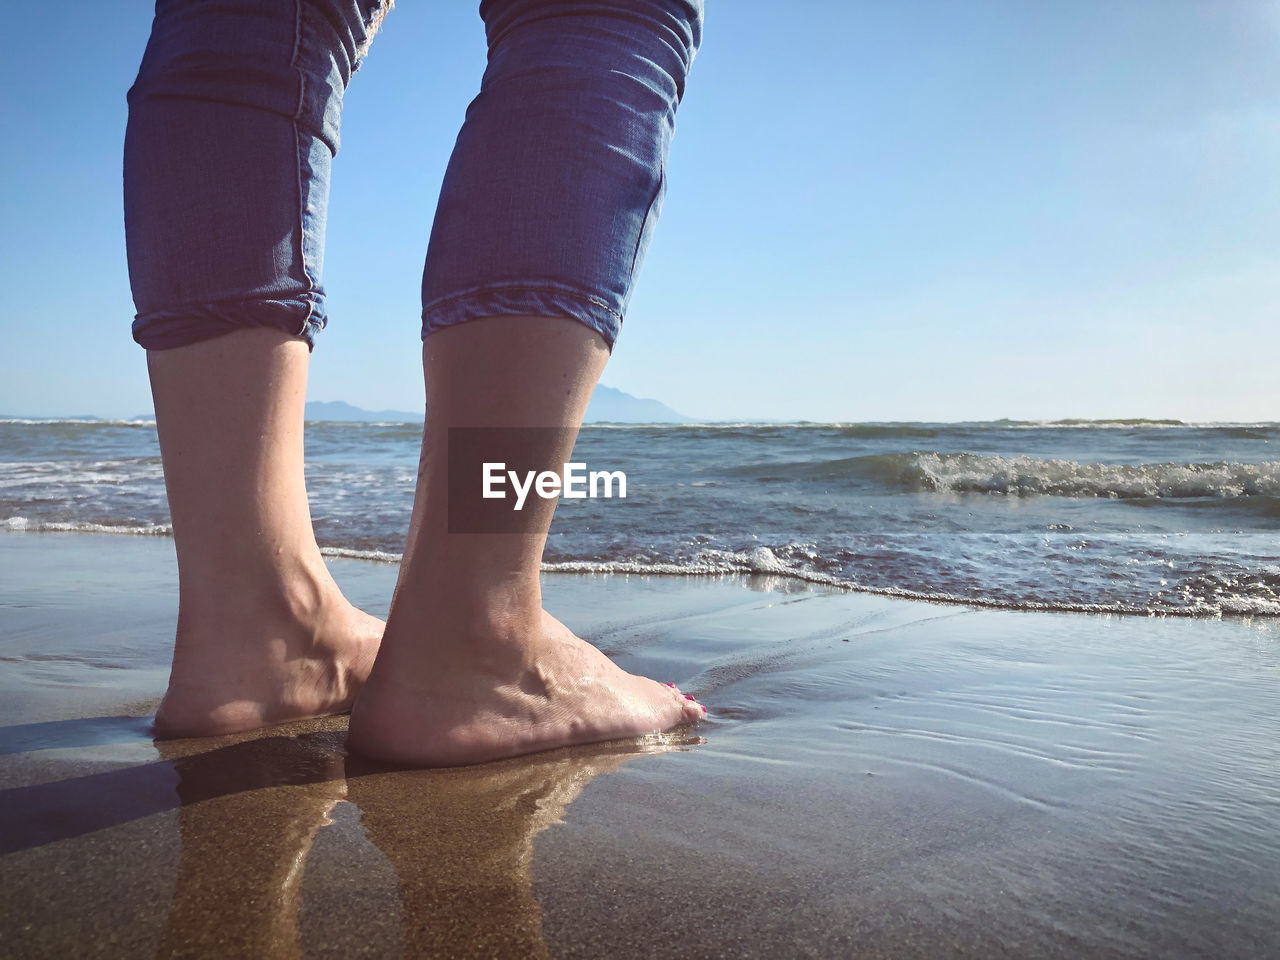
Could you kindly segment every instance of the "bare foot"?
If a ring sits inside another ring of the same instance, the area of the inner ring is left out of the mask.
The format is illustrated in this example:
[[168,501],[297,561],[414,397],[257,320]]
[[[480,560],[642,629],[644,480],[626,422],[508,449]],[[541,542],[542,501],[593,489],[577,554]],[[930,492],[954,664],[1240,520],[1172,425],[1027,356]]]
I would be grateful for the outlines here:
[[349,711],[370,672],[386,624],[349,604],[335,586],[326,586],[305,602],[288,603],[276,598],[246,598],[194,615],[180,613],[176,649],[169,687],[156,715],[155,730],[158,739],[223,735],[283,722]]
[[[527,630],[508,628],[502,638],[474,636],[442,653],[437,649],[434,670],[381,660],[353,713],[348,741],[352,749],[372,757],[413,766],[452,766],[482,762],[566,746],[647,735],[703,719],[706,709],[673,687],[626,672],[543,610],[540,621]],[[419,655],[426,645],[403,647]]]

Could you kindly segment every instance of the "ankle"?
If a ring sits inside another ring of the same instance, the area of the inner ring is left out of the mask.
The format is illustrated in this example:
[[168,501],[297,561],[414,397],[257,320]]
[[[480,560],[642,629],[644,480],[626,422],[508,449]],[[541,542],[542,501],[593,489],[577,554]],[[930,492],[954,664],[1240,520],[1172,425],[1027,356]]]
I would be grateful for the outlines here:
[[225,620],[229,615],[298,623],[315,623],[341,594],[317,551],[315,558],[277,556],[269,562],[244,561],[224,564],[212,569],[194,571],[180,566],[179,606],[183,619]]
[[544,615],[540,605],[484,603],[470,604],[433,602],[427,597],[424,603],[408,602],[398,596],[390,614],[377,670],[380,680],[393,686],[417,689],[436,688],[450,683],[450,678],[484,675],[499,683],[521,675],[536,664],[541,647]]
[[501,636],[524,631],[540,620],[542,611],[541,585],[537,566],[506,569],[496,566],[483,567],[456,561],[435,563],[430,566],[416,564],[403,572],[392,605],[392,618],[402,613],[405,619],[416,621],[445,622],[453,629],[479,636]]

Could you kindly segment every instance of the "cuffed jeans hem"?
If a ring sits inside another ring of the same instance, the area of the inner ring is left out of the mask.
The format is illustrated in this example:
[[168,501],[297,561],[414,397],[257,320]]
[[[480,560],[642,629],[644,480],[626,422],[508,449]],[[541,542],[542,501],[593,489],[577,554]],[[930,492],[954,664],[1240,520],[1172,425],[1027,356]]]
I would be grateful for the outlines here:
[[316,338],[327,322],[319,303],[307,300],[255,300],[227,301],[189,305],[177,310],[160,311],[138,316],[132,324],[133,339],[146,350],[167,350],[216,338],[247,327],[271,327],[280,329],[306,342],[310,351],[314,347]]
[[578,291],[558,286],[513,285],[507,286],[489,285],[459,294],[436,299],[425,306],[422,313],[422,339],[438,329],[484,318],[500,316],[556,316],[574,319],[600,334],[611,352],[620,331],[622,317],[601,301]]

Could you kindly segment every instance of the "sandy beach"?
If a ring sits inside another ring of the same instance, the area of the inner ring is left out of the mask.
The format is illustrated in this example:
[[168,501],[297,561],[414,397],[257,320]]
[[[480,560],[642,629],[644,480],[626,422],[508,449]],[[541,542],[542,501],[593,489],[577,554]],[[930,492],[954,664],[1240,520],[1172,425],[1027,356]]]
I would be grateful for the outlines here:
[[[509,762],[445,771],[388,771],[343,753],[344,717],[271,728],[246,737],[153,743],[148,720],[165,685],[177,591],[172,542],[162,537],[8,533],[0,536],[0,947],[3,957],[259,956],[828,957],[1048,956],[1257,957],[1280,951],[1280,625],[1271,620],[1207,620],[994,611],[885,598],[765,578],[546,575],[547,606],[630,669],[680,683],[711,707],[706,724],[664,738],[557,751]],[[384,614],[396,568],[357,560],[332,560],[334,574],[354,602]]]

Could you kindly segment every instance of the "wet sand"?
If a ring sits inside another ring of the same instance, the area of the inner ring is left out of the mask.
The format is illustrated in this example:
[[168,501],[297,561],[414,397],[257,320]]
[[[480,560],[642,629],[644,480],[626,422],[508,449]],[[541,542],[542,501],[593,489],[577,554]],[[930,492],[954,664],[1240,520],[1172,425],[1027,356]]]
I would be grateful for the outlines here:
[[[176,601],[172,543],[159,537],[0,534],[0,957],[469,957],[1016,957],[1039,956],[1256,957],[1280,953],[1280,623],[982,611],[832,591],[787,581],[547,575],[548,607],[631,669],[678,682],[710,705],[710,721],[672,737],[557,751],[503,763],[445,771],[388,771],[343,753],[344,717],[274,728],[244,737],[153,744],[148,719],[164,687]],[[396,573],[392,566],[333,560],[334,574],[354,601],[383,614]]]

